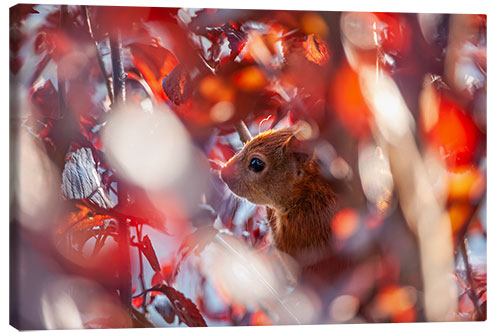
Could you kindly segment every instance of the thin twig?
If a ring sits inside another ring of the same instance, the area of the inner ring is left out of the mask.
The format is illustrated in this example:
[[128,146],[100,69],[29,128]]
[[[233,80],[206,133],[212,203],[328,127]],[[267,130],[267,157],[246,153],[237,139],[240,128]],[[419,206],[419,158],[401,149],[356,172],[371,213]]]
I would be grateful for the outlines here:
[[234,124],[234,125],[239,135],[240,139],[242,143],[245,143],[251,140],[252,138],[251,134],[246,125],[242,120],[239,121]]
[[88,6],[82,6],[82,11],[84,18],[87,23],[88,29],[90,36],[94,43],[95,47],[96,55],[99,67],[107,88],[108,94],[110,101],[113,101],[113,93],[110,80],[107,74],[102,56],[99,50],[99,45],[94,35],[90,18]]
[[479,300],[476,291],[472,268],[470,263],[468,250],[467,241],[465,237],[460,241],[460,250],[466,270],[466,275],[468,282],[470,286],[469,292],[470,298],[473,304],[479,320],[484,320],[486,319],[480,306],[479,305]]
[[102,228],[102,224],[101,227],[99,229],[98,235],[97,235],[95,243],[92,254],[91,253],[91,258],[95,258],[97,255],[101,247],[101,240],[103,236]]
[[[62,69],[59,65],[61,59],[58,59],[57,74],[58,93],[59,111],[59,118],[63,118],[65,114],[66,104],[65,99],[66,85],[66,81],[63,77]],[[64,32],[66,25],[66,23],[68,10],[67,5],[61,5],[60,25]]]
[[[98,255],[100,251],[103,247],[107,238],[109,235],[108,233],[102,234],[102,231],[100,230],[98,237],[94,246],[93,252],[91,256],[93,258],[94,258]],[[102,226],[101,227],[102,229]]]
[[[146,289],[144,278],[144,271],[143,258],[141,249],[140,244],[143,244],[142,243],[142,226],[136,225],[135,227],[136,229],[137,241],[139,244],[137,247],[139,259],[139,279],[141,286],[142,291],[145,291]],[[146,303],[147,305],[147,299],[148,295],[146,294],[143,299],[141,305],[145,314],[148,313]]]

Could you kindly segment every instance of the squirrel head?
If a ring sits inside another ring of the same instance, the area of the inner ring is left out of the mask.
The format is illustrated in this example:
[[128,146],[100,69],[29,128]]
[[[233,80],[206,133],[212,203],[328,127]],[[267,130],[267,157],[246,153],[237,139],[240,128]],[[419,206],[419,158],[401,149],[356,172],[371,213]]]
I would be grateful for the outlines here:
[[248,200],[253,203],[261,205],[267,205],[277,208],[286,206],[286,202],[294,191],[296,185],[312,167],[312,150],[308,148],[306,143],[298,138],[299,129],[294,127],[275,129],[260,134],[246,143],[242,150],[232,157],[221,170],[221,177],[233,193]]

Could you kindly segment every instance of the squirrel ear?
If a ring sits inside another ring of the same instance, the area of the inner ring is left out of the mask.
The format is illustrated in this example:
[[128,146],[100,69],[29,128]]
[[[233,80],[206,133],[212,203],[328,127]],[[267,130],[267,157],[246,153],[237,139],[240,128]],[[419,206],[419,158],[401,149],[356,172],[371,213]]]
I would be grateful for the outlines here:
[[282,148],[282,152],[289,155],[293,157],[297,163],[298,166],[300,167],[311,160],[313,154],[311,150],[306,141],[303,141],[297,138],[296,135],[292,135],[284,143]]

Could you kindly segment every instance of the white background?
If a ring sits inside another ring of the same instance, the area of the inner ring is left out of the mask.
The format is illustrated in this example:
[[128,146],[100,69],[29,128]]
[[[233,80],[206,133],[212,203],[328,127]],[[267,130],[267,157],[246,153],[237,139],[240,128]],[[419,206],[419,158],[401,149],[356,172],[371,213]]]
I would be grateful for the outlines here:
[[[317,332],[368,332],[372,333],[437,331],[462,332],[498,332],[500,327],[499,287],[500,281],[498,270],[499,239],[498,226],[500,209],[496,206],[500,199],[498,190],[499,150],[500,143],[499,116],[499,105],[497,97],[500,91],[498,83],[500,58],[499,47],[500,39],[499,35],[500,13],[494,0],[471,0],[467,1],[439,0],[417,0],[413,1],[395,0],[360,0],[342,1],[308,0],[304,1],[292,0],[261,0],[241,1],[217,0],[175,0],[171,1],[159,0],[105,0],[101,1],[65,0],[65,4],[106,5],[191,7],[197,8],[208,7],[217,8],[318,10],[343,11],[431,12],[440,13],[487,13],[488,55],[488,168],[488,212],[487,216],[488,240],[488,318],[487,322],[394,324],[327,325],[275,327],[207,328],[198,329],[168,328],[169,332],[183,332],[194,330],[204,333],[216,332],[220,329],[227,332],[300,332],[304,330],[313,330]],[[9,39],[8,30],[9,12],[8,7],[15,5],[16,1],[5,1],[0,12],[1,31],[0,74],[2,84],[0,88],[1,94],[0,145],[1,187],[0,212],[1,216],[0,241],[0,330],[15,331],[8,323],[9,309],[8,255],[9,251],[8,236],[9,210],[9,165],[8,161],[9,123],[9,93],[8,89],[9,71]],[[33,0],[37,3],[54,4],[54,1]],[[122,329],[106,332],[131,332]],[[141,329],[132,332],[152,332]]]

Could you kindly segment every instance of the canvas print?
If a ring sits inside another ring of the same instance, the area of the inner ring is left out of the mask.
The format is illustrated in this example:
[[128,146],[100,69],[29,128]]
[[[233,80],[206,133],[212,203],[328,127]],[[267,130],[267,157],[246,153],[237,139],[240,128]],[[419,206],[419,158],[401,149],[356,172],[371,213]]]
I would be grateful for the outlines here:
[[241,326],[466,321],[487,320],[486,226],[486,101],[487,95],[486,14],[349,12],[18,4],[10,9],[10,324],[19,329],[144,328],[180,326]]

